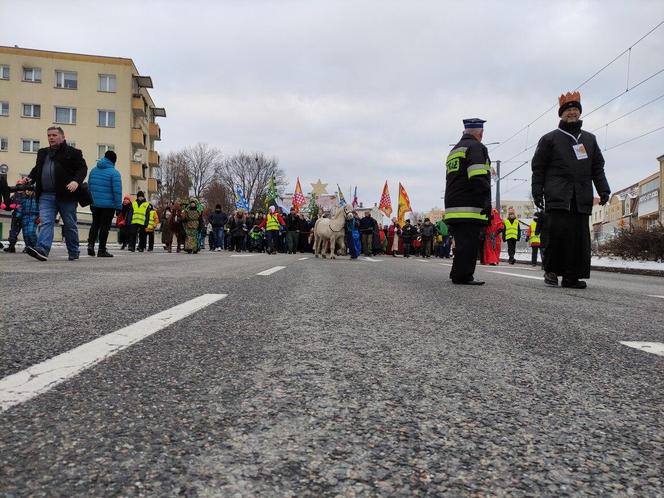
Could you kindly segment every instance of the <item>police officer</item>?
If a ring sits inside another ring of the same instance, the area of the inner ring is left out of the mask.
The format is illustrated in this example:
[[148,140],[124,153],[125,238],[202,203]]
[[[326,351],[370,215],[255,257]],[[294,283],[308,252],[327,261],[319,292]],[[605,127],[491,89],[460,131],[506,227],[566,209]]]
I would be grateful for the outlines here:
[[471,285],[484,285],[483,281],[473,279],[480,242],[480,234],[488,222],[491,206],[490,161],[487,149],[482,143],[484,120],[473,118],[463,120],[464,130],[461,140],[456,144],[447,157],[446,164],[445,219],[455,240],[456,248],[450,277],[454,284]]

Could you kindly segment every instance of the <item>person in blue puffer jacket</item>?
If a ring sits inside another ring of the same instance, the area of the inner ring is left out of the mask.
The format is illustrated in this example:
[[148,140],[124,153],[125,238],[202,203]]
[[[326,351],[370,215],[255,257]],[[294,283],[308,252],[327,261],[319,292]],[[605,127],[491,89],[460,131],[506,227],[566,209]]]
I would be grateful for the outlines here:
[[95,242],[99,239],[98,257],[113,257],[106,249],[107,239],[115,212],[122,208],[122,186],[121,175],[115,168],[117,157],[114,151],[108,150],[91,171],[88,178],[89,189],[93,200],[91,205],[92,221],[88,241],[88,256],[95,256]]

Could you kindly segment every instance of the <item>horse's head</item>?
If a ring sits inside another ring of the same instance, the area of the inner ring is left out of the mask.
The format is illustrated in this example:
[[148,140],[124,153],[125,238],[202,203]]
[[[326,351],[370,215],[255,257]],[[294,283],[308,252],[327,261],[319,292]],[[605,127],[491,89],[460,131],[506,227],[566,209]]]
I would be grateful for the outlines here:
[[351,220],[353,217],[352,210],[352,206],[350,206],[347,204],[346,203],[343,207],[344,216],[346,220]]

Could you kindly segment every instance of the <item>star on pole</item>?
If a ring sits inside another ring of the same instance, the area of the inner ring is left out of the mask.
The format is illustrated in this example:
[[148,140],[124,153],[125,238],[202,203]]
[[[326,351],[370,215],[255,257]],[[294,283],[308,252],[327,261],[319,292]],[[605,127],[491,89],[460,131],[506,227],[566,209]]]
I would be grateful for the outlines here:
[[317,195],[318,196],[322,195],[326,195],[327,193],[326,186],[329,184],[322,183],[320,179],[315,183],[311,183],[312,189],[312,193]]

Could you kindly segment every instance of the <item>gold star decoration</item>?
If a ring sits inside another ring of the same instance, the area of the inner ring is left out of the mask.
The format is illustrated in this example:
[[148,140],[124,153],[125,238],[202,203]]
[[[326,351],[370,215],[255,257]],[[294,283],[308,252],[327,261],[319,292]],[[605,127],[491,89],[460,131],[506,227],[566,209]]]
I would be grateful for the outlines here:
[[322,183],[320,179],[315,183],[311,183],[312,189],[312,194],[316,194],[318,196],[327,194],[327,190],[326,189],[327,184]]

